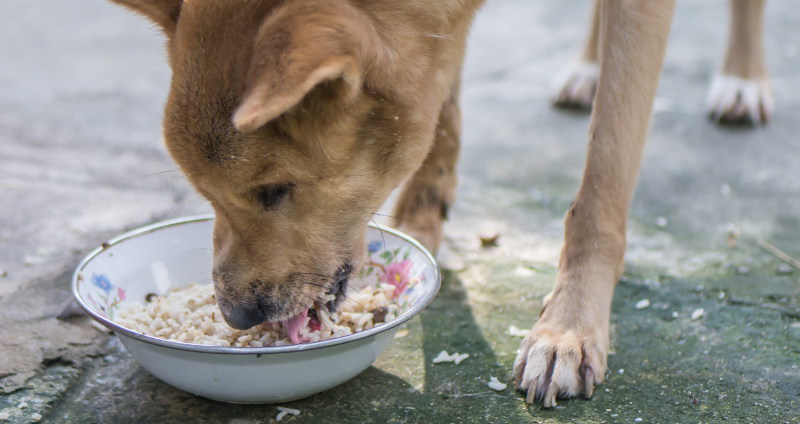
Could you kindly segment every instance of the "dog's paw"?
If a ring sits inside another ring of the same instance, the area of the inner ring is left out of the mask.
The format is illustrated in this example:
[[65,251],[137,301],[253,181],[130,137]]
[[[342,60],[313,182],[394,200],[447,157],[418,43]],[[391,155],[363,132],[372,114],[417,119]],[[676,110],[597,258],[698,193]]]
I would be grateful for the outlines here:
[[578,62],[561,78],[556,86],[555,92],[552,98],[553,104],[560,107],[591,109],[598,85],[599,69],[597,63],[587,62]]
[[582,392],[586,398],[591,398],[595,384],[603,383],[606,368],[608,339],[606,331],[578,325],[574,326],[552,325],[545,321],[540,320],[523,340],[513,368],[516,389],[527,393],[526,400],[529,404],[535,400],[542,400],[544,408],[556,406],[556,397],[567,398],[576,396]]
[[727,75],[714,75],[709,91],[707,102],[707,107],[710,118],[720,123],[733,123],[737,124],[746,123],[758,125],[769,120],[774,109],[774,102],[769,79],[757,80],[744,79]]

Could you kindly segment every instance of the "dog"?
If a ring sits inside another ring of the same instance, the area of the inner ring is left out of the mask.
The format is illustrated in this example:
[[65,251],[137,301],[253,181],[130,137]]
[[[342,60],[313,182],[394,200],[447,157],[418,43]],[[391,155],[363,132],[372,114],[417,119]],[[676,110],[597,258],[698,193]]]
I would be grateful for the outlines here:
[[[713,78],[707,97],[706,108],[711,119],[723,124],[764,124],[768,122],[774,110],[774,103],[772,89],[764,59],[763,46],[763,13],[765,0],[729,0],[730,18],[727,47],[721,69]],[[599,0],[594,0],[588,36],[576,64],[571,67],[557,83],[552,101],[556,107],[586,109],[591,108],[597,86],[599,69],[598,60],[600,13]]]
[[[359,266],[366,224],[395,187],[402,186],[394,211],[395,226],[413,236],[434,252],[438,248],[442,224],[454,199],[460,131],[459,97],[460,75],[468,28],[483,0],[377,0],[363,3],[346,0],[111,0],[147,17],[163,31],[172,78],[163,121],[163,138],[169,153],[194,187],[208,199],[216,214],[213,233],[213,279],[217,301],[226,320],[233,328],[246,329],[265,321],[294,320],[330,293],[341,300],[346,280]],[[545,407],[555,406],[557,396],[593,395],[594,386],[603,382],[609,343],[609,317],[613,289],[623,270],[626,222],[674,9],[674,0],[601,1],[597,7],[595,30],[598,73],[589,134],[587,159],[582,181],[565,219],[565,239],[554,289],[546,296],[540,318],[523,341],[513,369],[517,389],[527,392],[528,403],[541,398]]]

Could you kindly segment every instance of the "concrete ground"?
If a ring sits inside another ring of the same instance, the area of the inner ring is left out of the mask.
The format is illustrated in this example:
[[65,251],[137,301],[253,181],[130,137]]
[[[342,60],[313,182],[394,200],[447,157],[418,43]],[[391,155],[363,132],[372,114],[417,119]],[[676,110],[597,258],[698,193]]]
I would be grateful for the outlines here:
[[[490,0],[474,25],[465,67],[463,97],[464,131],[459,198],[446,231],[447,247],[441,258],[446,270],[442,291],[432,305],[408,324],[409,336],[396,339],[375,365],[348,383],[315,396],[284,405],[303,411],[285,422],[431,423],[536,422],[738,422],[771,423],[800,421],[800,270],[783,274],[783,262],[756,244],[760,237],[800,259],[800,137],[796,129],[800,107],[800,2],[781,0],[768,2],[766,14],[766,55],[775,91],[776,113],[767,128],[719,128],[705,119],[703,104],[709,78],[722,57],[727,19],[724,1],[679,0],[647,146],[629,220],[627,270],[616,291],[612,314],[612,348],[607,379],[592,399],[563,400],[555,410],[527,404],[512,388],[493,393],[485,384],[492,375],[511,384],[511,367],[520,339],[507,333],[508,326],[530,327],[538,315],[542,296],[550,290],[563,231],[562,217],[577,187],[583,165],[588,115],[554,110],[547,104],[552,80],[572,61],[584,36],[588,0],[549,2]],[[163,219],[209,211],[208,205],[191,190],[165,154],[160,142],[160,117],[169,79],[159,34],[146,22],[100,0],[3,0],[0,9],[0,269],[0,414],[9,414],[9,422],[30,422],[34,413],[51,423],[271,423],[277,413],[275,405],[251,406],[224,404],[192,396],[161,383],[139,367],[116,340],[92,328],[86,318],[54,320],[68,296],[69,276],[79,259],[97,245],[124,230]],[[471,354],[461,365],[430,363],[441,349]],[[477,234],[484,229],[501,232],[499,248],[480,249]],[[637,311],[634,304],[648,298],[651,307]],[[706,314],[695,321],[690,316],[700,307]],[[741,233],[730,247],[729,233]]]

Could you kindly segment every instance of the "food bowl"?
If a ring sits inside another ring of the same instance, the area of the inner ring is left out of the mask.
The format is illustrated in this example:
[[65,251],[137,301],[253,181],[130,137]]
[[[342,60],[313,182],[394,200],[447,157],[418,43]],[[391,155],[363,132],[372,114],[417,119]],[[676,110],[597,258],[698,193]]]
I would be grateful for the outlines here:
[[408,275],[419,282],[407,288],[400,296],[401,313],[391,322],[351,335],[312,343],[275,347],[231,347],[199,345],[161,339],[138,333],[113,322],[115,314],[132,302],[146,302],[149,296],[166,294],[170,288],[186,286],[190,283],[210,283],[213,216],[200,216],[161,222],[123,234],[91,252],[77,267],[72,280],[72,292],[78,303],[94,320],[117,333],[127,350],[143,368],[166,383],[185,391],[214,400],[239,403],[266,403],[300,399],[336,386],[356,376],[372,364],[393,338],[401,325],[416,315],[432,301],[441,284],[440,271],[431,254],[415,240],[393,229],[372,225],[366,230],[366,262],[381,264],[350,279],[350,284],[356,287],[377,282],[382,270],[395,262],[411,261]]

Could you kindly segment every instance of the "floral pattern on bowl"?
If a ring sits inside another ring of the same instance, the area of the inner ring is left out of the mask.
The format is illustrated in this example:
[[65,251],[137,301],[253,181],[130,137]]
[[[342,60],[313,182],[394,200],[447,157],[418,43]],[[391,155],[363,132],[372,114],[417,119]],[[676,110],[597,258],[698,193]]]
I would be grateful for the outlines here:
[[[119,308],[121,303],[126,299],[126,290],[120,287],[117,287],[111,283],[109,278],[104,274],[93,273],[91,279],[92,285],[95,287],[90,287],[90,291],[87,294],[87,299],[99,314],[113,321],[115,310]],[[95,297],[91,296],[94,291]]]
[[[395,287],[394,296],[398,298],[398,303],[402,314],[417,296],[414,296],[414,286],[425,279],[424,273],[419,270],[415,270],[414,262],[410,258],[411,248],[407,247],[403,253],[403,246],[393,249],[383,249],[383,242],[379,240],[373,240],[367,244],[367,257],[363,266],[356,276],[363,280],[375,276],[380,283],[389,284]],[[375,254],[378,259],[372,258]]]
[[[391,298],[396,300],[399,309],[398,316],[403,314],[416,304],[425,290],[415,290],[418,284],[426,282],[425,271],[426,264],[420,261],[418,256],[412,253],[412,246],[400,246],[395,248],[394,243],[386,243],[381,239],[374,239],[367,243],[366,255],[363,265],[354,278],[360,280],[355,286],[363,287],[369,285],[387,284],[394,286],[394,294]],[[148,290],[137,289],[129,294],[127,289],[111,283],[115,274],[102,269],[86,270],[77,276],[78,284],[86,302],[98,315],[113,321],[120,309],[125,307],[128,301],[145,301],[150,294],[165,292],[161,288],[152,287]],[[90,284],[85,284],[89,273],[91,273]]]

